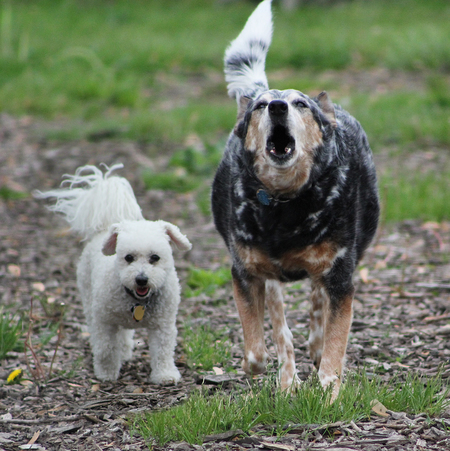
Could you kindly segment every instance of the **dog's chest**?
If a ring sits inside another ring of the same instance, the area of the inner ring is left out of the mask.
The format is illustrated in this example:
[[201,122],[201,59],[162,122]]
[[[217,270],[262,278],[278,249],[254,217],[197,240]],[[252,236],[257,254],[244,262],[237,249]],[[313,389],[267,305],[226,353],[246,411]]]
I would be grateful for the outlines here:
[[105,312],[105,315],[109,316],[109,323],[118,325],[126,329],[131,329],[146,328],[155,323],[157,314],[157,306],[155,302],[151,304],[144,302],[138,302],[128,295],[124,295],[119,299],[110,308],[109,312]]
[[257,276],[263,276],[270,279],[277,279],[282,281],[297,280],[301,279],[307,276],[313,277],[325,274],[332,268],[335,260],[345,254],[345,249],[339,249],[337,245],[331,241],[323,241],[322,243],[309,245],[301,249],[293,248],[276,256],[272,255],[265,249],[254,246],[248,246],[241,244],[235,245],[235,251],[240,262],[249,274]]

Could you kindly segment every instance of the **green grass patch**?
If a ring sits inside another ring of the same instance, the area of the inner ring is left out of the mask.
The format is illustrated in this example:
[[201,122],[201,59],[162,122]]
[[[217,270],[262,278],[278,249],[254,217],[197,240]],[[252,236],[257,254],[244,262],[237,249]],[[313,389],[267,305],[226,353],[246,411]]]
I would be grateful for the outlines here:
[[147,189],[153,189],[170,190],[183,193],[194,191],[197,204],[201,213],[205,215],[210,215],[210,181],[221,158],[224,144],[221,141],[218,145],[212,146],[207,145],[204,149],[200,141],[201,149],[189,147],[175,152],[170,159],[166,170],[157,172],[151,171],[144,171],[143,178],[145,185]]
[[450,219],[450,192],[449,187],[450,171],[444,171],[433,173],[413,173],[407,174],[404,172],[383,174],[379,181],[379,186],[380,196],[382,203],[382,219],[387,222],[400,221],[410,219],[416,219],[436,221],[446,220]]
[[208,325],[202,325],[193,327],[189,320],[185,326],[183,334],[183,349],[186,356],[187,363],[190,368],[202,371],[210,371],[216,366],[221,367],[227,370],[231,359],[231,344],[229,340],[224,338],[223,330],[214,330]]
[[[174,0],[134,1],[132,5],[124,0],[99,0],[88,5],[75,0],[30,2],[19,0],[0,3],[0,102],[3,111],[15,115],[32,115],[59,121],[63,128],[43,133],[61,139],[110,137],[138,139],[173,148],[174,142],[179,147],[189,133],[195,133],[211,143],[227,134],[233,125],[236,112],[235,103],[227,98],[222,68],[224,51],[230,41],[237,36],[255,5],[250,2],[218,2],[214,0],[193,0],[178,3]],[[324,88],[316,74],[330,69],[341,70],[382,67],[405,71],[432,70],[436,72],[448,70],[450,58],[449,3],[443,0],[379,0],[375,2],[357,1],[320,5],[310,2],[291,12],[283,11],[274,3],[274,37],[267,61],[268,72],[277,71],[276,85],[317,92]],[[445,140],[448,144],[448,85],[442,82],[434,85],[437,95],[430,106],[421,92],[409,94],[409,100],[393,94],[397,101],[379,98],[371,106],[363,125],[370,129],[372,120],[388,109],[395,117],[387,137],[400,133],[414,138]],[[409,111],[412,102],[420,104],[424,112],[411,122],[402,112]],[[286,68],[303,71],[300,77],[287,75],[288,81],[279,76],[279,71]],[[382,126],[374,126],[369,135],[377,140]],[[367,99],[361,99],[362,109]],[[431,114],[427,121],[427,108]]]
[[16,318],[15,316],[0,310],[0,360],[7,357],[8,352],[12,351],[16,351],[18,352],[23,351],[23,344],[19,340],[22,335],[22,321],[20,318]]
[[214,271],[191,267],[186,281],[187,287],[184,293],[186,297],[198,296],[199,294],[203,293],[209,296],[213,295],[216,289],[223,286],[231,281],[231,272],[229,268],[221,268]]
[[450,113],[450,80],[444,77],[436,76],[428,79],[424,91],[400,90],[392,92],[370,94],[358,93],[347,99],[342,99],[343,106],[360,121],[367,134],[372,147],[375,151],[382,146],[391,144],[403,146],[412,143],[425,145],[431,142],[450,145],[450,127],[448,121]]
[[29,196],[29,194],[19,191],[13,190],[9,188],[6,186],[1,186],[0,189],[0,198],[7,201],[10,200],[18,200],[23,199]]
[[139,432],[149,444],[155,443],[161,446],[171,441],[185,441],[191,444],[202,444],[205,435],[240,429],[246,434],[250,434],[253,427],[260,425],[269,425],[278,436],[288,432],[291,424],[327,424],[339,421],[358,421],[371,416],[371,402],[376,399],[390,410],[406,412],[413,414],[424,413],[431,416],[441,412],[448,404],[449,388],[445,386],[440,376],[428,380],[409,373],[405,377],[399,375],[385,383],[377,376],[369,378],[364,371],[349,373],[337,399],[333,404],[329,405],[330,390],[323,391],[317,377],[312,377],[304,382],[294,397],[275,388],[273,381],[264,380],[261,385],[254,384],[248,391],[233,392],[229,395],[219,392],[211,396],[196,391],[185,403],[172,408],[134,417],[131,423],[132,430]]

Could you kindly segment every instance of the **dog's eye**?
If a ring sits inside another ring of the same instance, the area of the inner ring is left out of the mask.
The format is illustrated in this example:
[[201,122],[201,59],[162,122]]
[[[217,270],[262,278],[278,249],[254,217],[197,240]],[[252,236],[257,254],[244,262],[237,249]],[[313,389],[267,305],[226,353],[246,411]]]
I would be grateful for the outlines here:
[[262,102],[258,103],[255,107],[255,110],[263,109],[267,107],[268,103],[266,102]]
[[306,108],[309,106],[302,100],[298,99],[293,102],[293,105],[299,108]]
[[133,255],[129,254],[127,254],[124,258],[127,263],[131,263],[135,260],[134,259]]
[[149,262],[153,264],[154,263],[155,263],[160,260],[160,257],[158,255],[154,254],[153,253],[150,257]]

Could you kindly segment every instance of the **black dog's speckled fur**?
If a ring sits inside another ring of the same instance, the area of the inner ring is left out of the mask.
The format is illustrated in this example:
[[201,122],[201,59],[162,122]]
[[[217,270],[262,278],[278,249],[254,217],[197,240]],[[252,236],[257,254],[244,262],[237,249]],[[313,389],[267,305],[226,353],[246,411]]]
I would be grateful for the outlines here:
[[[294,248],[300,249],[326,240],[335,242],[338,248],[345,248],[349,250],[327,276],[328,283],[333,292],[349,289],[348,285],[356,265],[376,232],[379,212],[375,170],[367,138],[359,122],[340,107],[335,106],[338,127],[334,129],[320,110],[316,99],[310,99],[302,94],[323,134],[323,145],[315,151],[313,168],[308,182],[290,198],[275,199],[267,206],[260,203],[255,195],[262,186],[253,170],[253,154],[244,148],[246,130],[257,99],[250,103],[243,120],[230,135],[225,152],[214,179],[212,193],[212,209],[216,226],[233,257],[233,270],[246,279],[245,271],[234,251],[234,244],[239,243],[260,248],[275,262],[285,252]],[[299,267],[297,272],[285,272],[281,267],[283,283],[307,277],[305,270]],[[271,90],[276,97],[283,98],[285,92]],[[239,218],[236,212],[242,209]],[[336,189],[340,195],[334,196]]]
[[273,328],[273,337],[280,367],[279,380],[282,390],[298,386],[292,337],[285,318],[280,283],[298,280],[309,276],[312,281],[312,300],[309,345],[311,357],[319,371],[319,378],[324,388],[333,383],[332,401],[338,395],[345,359],[345,352],[352,318],[353,286],[352,278],[355,268],[375,234],[379,215],[379,206],[375,168],[367,138],[360,124],[349,114],[331,101],[325,92],[313,99],[296,90],[269,90],[264,71],[265,56],[269,46],[272,26],[271,21],[270,0],[264,0],[257,8],[236,40],[232,42],[225,55],[225,70],[229,94],[238,100],[238,120],[230,136],[212,185],[212,210],[216,227],[231,253],[234,296],[243,328],[245,349],[243,367],[249,375],[264,371],[268,357],[264,341],[264,305],[268,306]]

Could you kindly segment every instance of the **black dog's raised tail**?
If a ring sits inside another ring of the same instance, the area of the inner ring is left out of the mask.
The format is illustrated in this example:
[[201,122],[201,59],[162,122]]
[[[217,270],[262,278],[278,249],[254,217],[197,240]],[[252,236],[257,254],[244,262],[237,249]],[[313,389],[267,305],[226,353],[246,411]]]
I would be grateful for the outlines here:
[[240,96],[250,97],[254,97],[260,92],[268,90],[268,82],[265,73],[265,62],[267,53],[271,42],[272,34],[272,23],[271,0],[263,0],[258,6],[249,18],[244,28],[237,38],[230,44],[225,53],[225,78],[228,84],[228,93],[230,97],[234,97],[239,102]]

